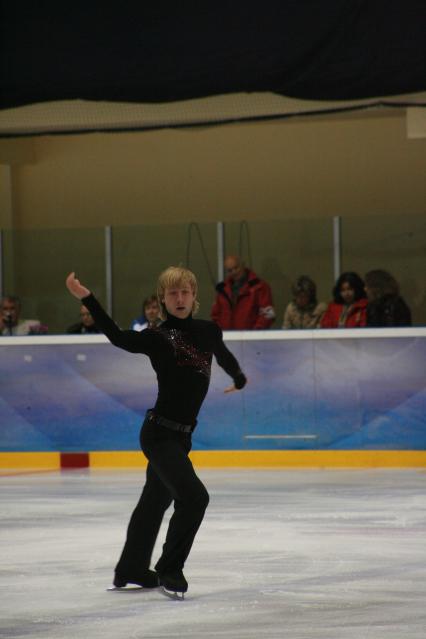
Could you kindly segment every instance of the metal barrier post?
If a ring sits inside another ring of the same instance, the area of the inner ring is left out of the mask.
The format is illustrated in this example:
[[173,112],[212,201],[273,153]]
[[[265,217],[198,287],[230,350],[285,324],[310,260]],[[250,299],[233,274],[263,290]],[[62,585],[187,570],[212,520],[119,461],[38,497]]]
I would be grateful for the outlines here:
[[217,264],[218,282],[222,282],[224,279],[224,269],[225,237],[224,222],[217,222]]
[[333,216],[333,259],[334,281],[337,280],[341,273],[341,216]]
[[105,271],[106,293],[106,305],[108,314],[112,317],[113,309],[113,295],[112,272],[112,230],[111,226],[105,226]]

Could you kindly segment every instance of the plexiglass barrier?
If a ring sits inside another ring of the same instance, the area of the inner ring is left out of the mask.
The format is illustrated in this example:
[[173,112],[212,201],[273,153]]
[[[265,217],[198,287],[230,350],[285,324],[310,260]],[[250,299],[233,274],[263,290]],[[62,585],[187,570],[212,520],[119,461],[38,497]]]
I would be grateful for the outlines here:
[[[66,229],[6,230],[2,232],[2,289],[4,293],[19,295],[22,301],[22,316],[36,318],[48,326],[50,334],[64,333],[69,326],[78,320],[78,306],[65,289],[64,280],[69,271],[74,270],[103,303],[107,302],[107,260],[104,228],[91,229]],[[216,221],[211,223],[112,227],[111,234],[112,307],[114,318],[123,327],[129,326],[132,320],[141,314],[142,300],[155,290],[158,273],[171,264],[189,266],[196,274],[199,282],[200,318],[208,319],[215,294],[219,251]],[[277,317],[273,328],[281,328],[284,309],[291,298],[291,284],[302,274],[309,275],[316,281],[319,301],[330,302],[334,280],[333,217],[227,222],[223,224],[225,253],[240,254],[254,271],[271,285]],[[341,217],[341,267],[343,271],[356,271],[362,276],[370,269],[380,268],[390,271],[401,285],[401,293],[411,308],[414,325],[426,325],[426,216],[381,216],[356,217]]]

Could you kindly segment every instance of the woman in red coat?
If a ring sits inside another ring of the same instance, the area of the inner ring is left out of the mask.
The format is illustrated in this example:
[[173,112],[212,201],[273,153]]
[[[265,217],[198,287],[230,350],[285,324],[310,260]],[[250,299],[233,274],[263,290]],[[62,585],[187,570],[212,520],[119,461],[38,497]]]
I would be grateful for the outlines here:
[[366,316],[367,300],[364,288],[364,282],[355,272],[344,272],[338,279],[333,290],[334,301],[329,303],[326,311],[321,321],[321,328],[349,328],[362,327],[366,326]]

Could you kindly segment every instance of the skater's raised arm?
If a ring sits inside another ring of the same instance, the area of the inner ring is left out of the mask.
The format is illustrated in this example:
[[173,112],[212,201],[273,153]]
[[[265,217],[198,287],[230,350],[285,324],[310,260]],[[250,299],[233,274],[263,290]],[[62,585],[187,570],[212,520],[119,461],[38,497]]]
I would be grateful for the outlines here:
[[234,355],[229,350],[224,343],[223,340],[222,330],[217,326],[215,326],[216,334],[214,353],[217,362],[234,381],[233,385],[225,389],[224,393],[227,393],[243,389],[247,382],[247,378],[241,370],[238,362]]
[[89,289],[82,285],[73,272],[66,277],[66,285],[71,294],[81,301],[89,310],[93,317],[98,328],[103,332],[112,344],[129,352],[149,354],[152,346],[152,337],[148,331],[137,332],[130,330],[121,330],[109,316]]

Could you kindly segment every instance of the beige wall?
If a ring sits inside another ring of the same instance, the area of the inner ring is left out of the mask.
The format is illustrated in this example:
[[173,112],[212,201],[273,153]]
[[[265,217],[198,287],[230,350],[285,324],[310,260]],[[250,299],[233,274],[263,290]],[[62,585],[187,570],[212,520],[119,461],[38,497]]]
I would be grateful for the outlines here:
[[[65,227],[174,222],[252,219],[278,219],[282,217],[385,214],[425,214],[426,190],[426,139],[407,140],[405,111],[399,110],[379,114],[374,112],[347,116],[294,119],[277,122],[251,123],[204,128],[147,132],[34,137],[31,141],[33,154],[30,161],[12,164],[13,220],[1,211],[0,226],[7,227],[11,224],[16,228]],[[0,161],[7,161],[7,152],[1,152],[3,143],[13,146],[13,141],[0,140]]]

